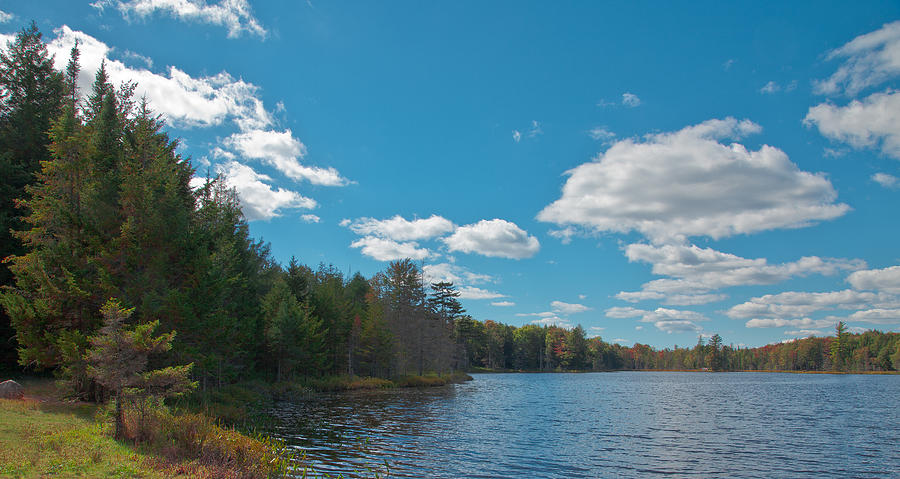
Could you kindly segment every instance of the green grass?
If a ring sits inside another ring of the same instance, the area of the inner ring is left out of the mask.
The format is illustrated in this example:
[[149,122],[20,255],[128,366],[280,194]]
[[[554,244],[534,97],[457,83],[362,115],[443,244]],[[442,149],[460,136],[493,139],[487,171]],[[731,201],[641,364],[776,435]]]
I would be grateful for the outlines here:
[[93,419],[96,406],[46,403],[31,399],[26,400],[0,400],[0,477],[26,478],[55,477],[163,478],[170,477],[190,477],[179,472],[152,467],[150,456],[115,441],[104,433],[103,426]]
[[109,407],[63,401],[52,381],[46,380],[22,381],[27,397],[23,400],[0,400],[0,477],[25,478],[63,477],[160,478],[263,478],[283,475],[289,460],[280,444],[266,437],[243,434],[234,428],[221,426],[216,420],[201,414],[172,414],[164,407],[153,408],[142,423],[134,413],[126,416],[126,434],[131,437],[141,434],[144,438],[139,446],[132,441],[118,442],[113,439]]

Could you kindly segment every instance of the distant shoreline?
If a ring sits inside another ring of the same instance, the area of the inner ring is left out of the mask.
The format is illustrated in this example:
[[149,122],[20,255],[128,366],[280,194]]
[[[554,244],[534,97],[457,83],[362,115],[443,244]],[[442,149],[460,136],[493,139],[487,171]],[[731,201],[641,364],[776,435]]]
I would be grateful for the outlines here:
[[468,371],[469,374],[491,374],[514,373],[534,374],[539,373],[548,373],[552,374],[563,373],[575,374],[590,373],[637,372],[635,373],[648,372],[685,372],[708,373],[776,373],[799,374],[821,374],[844,375],[900,375],[900,371],[805,371],[783,370],[739,370],[717,371],[694,369],[632,369],[600,370],[596,371],[590,370],[541,371],[539,370],[504,370],[477,369]]

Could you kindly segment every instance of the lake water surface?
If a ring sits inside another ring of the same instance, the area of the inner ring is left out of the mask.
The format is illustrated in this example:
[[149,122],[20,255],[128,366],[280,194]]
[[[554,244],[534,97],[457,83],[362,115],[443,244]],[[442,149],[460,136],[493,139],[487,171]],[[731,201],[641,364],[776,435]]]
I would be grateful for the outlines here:
[[307,400],[279,403],[274,410],[279,422],[273,432],[304,452],[318,472],[340,473],[347,477],[373,477],[373,470],[384,474],[386,461],[392,477],[476,478],[481,477],[533,478],[660,477],[900,477],[900,376],[745,373],[623,372],[576,374],[479,374],[469,383],[439,388],[371,391],[319,395]]

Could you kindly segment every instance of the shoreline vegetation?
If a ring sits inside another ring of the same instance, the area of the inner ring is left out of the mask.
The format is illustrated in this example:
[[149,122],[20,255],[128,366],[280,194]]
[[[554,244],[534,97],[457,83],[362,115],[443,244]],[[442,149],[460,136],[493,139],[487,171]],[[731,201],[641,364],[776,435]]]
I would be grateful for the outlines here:
[[383,389],[437,387],[473,380],[470,375],[458,372],[444,375],[406,376],[392,380],[346,376],[326,377],[279,384],[255,382],[235,385],[202,398],[184,398],[173,410],[157,408],[150,413],[143,426],[137,424],[141,419],[135,415],[126,418],[127,428],[133,435],[137,429],[152,437],[117,441],[113,437],[112,411],[108,405],[65,399],[65,389],[49,378],[19,378],[26,391],[24,399],[0,399],[0,476],[25,478],[53,476],[69,477],[214,478],[251,478],[284,477],[291,473],[309,477],[320,477],[281,442],[253,432],[263,420],[264,410],[275,401],[326,392]]

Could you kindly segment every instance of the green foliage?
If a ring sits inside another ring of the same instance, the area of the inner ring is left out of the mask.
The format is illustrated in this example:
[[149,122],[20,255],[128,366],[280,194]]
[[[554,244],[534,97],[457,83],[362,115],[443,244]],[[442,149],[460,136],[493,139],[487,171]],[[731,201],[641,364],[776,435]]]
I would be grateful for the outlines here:
[[[35,175],[40,169],[41,162],[50,159],[48,131],[53,120],[60,114],[64,95],[62,75],[53,69],[53,61],[36,26],[33,22],[30,27],[22,29],[0,54],[0,180],[0,259],[25,253],[22,242],[11,233],[24,228],[23,216],[27,215],[27,208],[19,208],[20,202],[26,198],[26,188],[35,182]],[[10,317],[4,309],[0,307],[0,371],[12,367],[16,362],[17,343]],[[7,264],[0,261],[0,287],[14,285],[14,277]]]
[[830,355],[832,363],[832,367],[836,370],[842,370],[845,366],[848,349],[846,327],[842,321],[838,321],[835,329],[836,333],[835,337],[830,346]]
[[279,279],[264,298],[262,307],[265,318],[265,336],[269,354],[276,364],[276,381],[282,381],[293,377],[298,367],[303,371],[321,371],[327,359],[324,341],[325,332],[322,325],[322,321],[312,314],[308,305],[301,304],[293,294],[285,281]]
[[116,439],[124,438],[124,410],[128,396],[140,406],[146,405],[147,401],[180,395],[197,386],[188,379],[192,364],[150,371],[146,372],[149,356],[169,351],[175,332],[154,336],[153,332],[159,325],[158,321],[126,327],[126,323],[135,309],[123,309],[117,299],[109,299],[100,310],[105,322],[98,335],[90,338],[90,348],[84,356],[87,362],[86,373],[104,387],[114,392],[116,401]]

